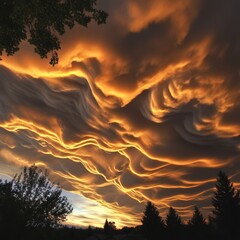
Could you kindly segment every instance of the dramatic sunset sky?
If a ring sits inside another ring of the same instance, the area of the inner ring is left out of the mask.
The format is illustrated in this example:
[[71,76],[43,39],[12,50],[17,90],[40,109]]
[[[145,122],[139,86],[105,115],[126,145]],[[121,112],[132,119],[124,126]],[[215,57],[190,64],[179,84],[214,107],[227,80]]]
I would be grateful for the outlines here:
[[49,60],[42,60],[27,43],[23,43],[19,52],[12,57],[4,56],[0,64],[0,178],[11,177],[25,166],[29,166],[35,163],[39,166],[48,169],[52,180],[60,183],[73,206],[74,210],[68,219],[68,223],[81,226],[102,226],[106,218],[116,222],[117,227],[138,225],[146,202],[150,200],[156,205],[164,218],[169,205],[175,207],[183,218],[187,220],[191,216],[194,205],[198,205],[206,217],[210,212],[211,198],[217,173],[220,169],[226,172],[239,187],[240,180],[240,0],[99,0],[99,7],[109,13],[107,24],[99,26],[92,22],[88,28],[76,27],[61,37],[62,49],[59,53],[60,63],[54,67],[48,64]]

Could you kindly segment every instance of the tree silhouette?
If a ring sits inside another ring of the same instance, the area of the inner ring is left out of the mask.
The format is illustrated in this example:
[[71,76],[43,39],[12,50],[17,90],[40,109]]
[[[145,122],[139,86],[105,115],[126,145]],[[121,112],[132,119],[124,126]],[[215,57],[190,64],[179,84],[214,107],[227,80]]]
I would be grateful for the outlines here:
[[111,221],[108,222],[107,218],[106,220],[103,228],[104,230],[104,232],[106,235],[113,234],[116,229],[115,222],[111,222]]
[[113,233],[116,229],[116,226],[114,221],[110,221],[109,223],[110,229]]
[[56,226],[62,222],[66,220],[67,215],[72,212],[72,207],[65,196],[62,196],[62,190],[60,186],[56,186],[49,181],[47,170],[43,171],[39,169],[34,164],[28,168],[25,167],[22,173],[16,175],[12,181],[12,190],[15,198],[20,202],[23,213],[23,220],[26,226],[39,226],[43,227],[48,226]]
[[150,239],[154,239],[156,235],[157,236],[163,236],[165,232],[165,227],[164,222],[157,209],[153,204],[149,201],[146,206],[143,217],[142,218],[142,228],[145,235]]
[[[62,190],[59,185],[55,185],[49,181],[47,171],[43,171],[39,169],[34,165],[33,165],[28,168],[25,167],[22,173],[16,175],[11,182],[6,181],[4,182],[0,181],[0,226],[6,228],[2,228],[2,233],[10,235],[9,239],[26,239],[29,236],[35,236],[38,228],[56,227],[66,220],[66,216],[72,211],[72,207],[65,196],[61,196]],[[28,230],[28,236],[24,235]],[[14,231],[10,230],[14,227]]]
[[214,195],[212,199],[212,203],[214,208],[212,212],[214,214],[211,218],[211,222],[217,226],[217,230],[219,233],[219,239],[228,239],[230,240],[239,239],[239,236],[237,236],[240,232],[239,228],[240,224],[240,202],[239,191],[236,190],[226,174],[224,172],[220,171],[218,175],[217,182],[215,185],[216,189]]
[[[42,171],[34,165],[28,168],[25,167],[22,173],[16,175],[12,181],[4,181],[0,180],[0,233],[7,239],[31,240],[66,239],[73,240],[84,239],[94,234],[102,233],[102,229],[98,228],[78,229],[65,227],[59,228],[61,222],[65,220],[68,213],[72,212],[72,207],[68,202],[66,197],[61,197],[61,188],[55,185],[49,181],[47,171]],[[103,229],[107,239],[113,239],[113,233],[126,235],[126,239],[131,238],[131,234],[135,235],[141,239],[143,232],[148,240],[164,239],[173,240],[201,240],[205,239],[226,240],[238,240],[240,235],[240,202],[239,191],[237,191],[225,173],[219,172],[217,180],[216,187],[212,201],[214,209],[208,225],[198,207],[195,207],[193,214],[187,225],[183,224],[181,218],[174,208],[170,207],[166,219],[166,226],[154,203],[147,202],[142,219],[142,225],[134,228],[124,228],[121,230],[117,230],[114,222],[106,220]]]
[[198,207],[196,206],[195,206],[193,215],[190,221],[189,220],[189,225],[199,227],[205,226],[206,224],[206,222]]
[[[0,231],[2,236],[6,236],[7,238],[12,239],[16,238],[17,240],[17,235],[22,228],[23,227],[22,225],[21,216],[19,213],[19,205],[18,201],[14,198],[12,191],[12,183],[7,181],[4,182],[0,180]],[[12,231],[13,225],[14,227],[14,231]]]
[[107,236],[110,232],[110,227],[107,219],[106,218],[105,223],[103,228],[104,230],[104,232]]
[[19,46],[22,41],[26,40],[35,47],[35,52],[39,54],[42,58],[46,58],[48,53],[52,52],[52,56],[50,64],[56,64],[57,62],[55,51],[61,49],[59,36],[65,33],[66,26],[71,29],[75,24],[79,24],[85,27],[93,20],[100,24],[105,23],[108,15],[107,13],[96,8],[96,0],[55,0],[47,1],[27,0],[29,1],[21,0],[16,1],[10,0],[0,0],[0,24],[1,28],[0,35],[0,57],[4,50],[8,55],[12,55],[19,50]]
[[166,227],[168,235],[172,240],[177,239],[179,239],[182,234],[182,222],[181,218],[178,214],[174,208],[170,207],[166,218]]
[[202,214],[197,206],[195,206],[192,218],[190,219],[188,223],[190,228],[189,227],[191,237],[193,240],[193,238],[197,240],[206,239],[207,239],[208,234],[206,221]]

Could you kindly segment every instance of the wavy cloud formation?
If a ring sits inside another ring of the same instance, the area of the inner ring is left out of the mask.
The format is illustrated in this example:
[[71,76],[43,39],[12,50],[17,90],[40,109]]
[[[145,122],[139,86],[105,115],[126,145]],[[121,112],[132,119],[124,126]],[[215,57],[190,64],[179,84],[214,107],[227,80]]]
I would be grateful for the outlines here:
[[100,1],[102,6],[110,15],[108,23],[101,27],[92,25],[87,29],[81,29],[77,27],[63,38],[63,49],[60,53],[60,65],[56,68],[51,68],[46,60],[40,60],[32,54],[32,49],[24,43],[20,52],[11,58],[4,58],[0,70],[0,142],[1,174],[13,175],[20,166],[36,163],[49,169],[54,180],[61,183],[65,190],[73,192],[78,195],[69,195],[75,205],[78,198],[88,210],[84,214],[78,210],[71,216],[69,221],[74,224],[87,225],[95,218],[95,225],[102,225],[105,218],[112,218],[118,226],[139,224],[145,201],[150,200],[158,206],[164,216],[168,206],[174,206],[184,218],[189,218],[194,205],[200,206],[205,214],[209,214],[210,200],[216,175],[219,169],[223,169],[234,181],[239,182],[240,152],[240,44],[240,29],[235,26],[240,20],[240,1],[211,0],[157,1],[105,1]]

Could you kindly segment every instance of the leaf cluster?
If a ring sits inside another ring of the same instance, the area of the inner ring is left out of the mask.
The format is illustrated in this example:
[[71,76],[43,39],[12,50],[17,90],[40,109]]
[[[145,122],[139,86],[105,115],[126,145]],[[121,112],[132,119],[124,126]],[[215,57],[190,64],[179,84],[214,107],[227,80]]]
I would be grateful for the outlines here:
[[41,58],[46,58],[48,53],[52,51],[61,49],[59,36],[64,34],[67,27],[71,29],[75,24],[79,24],[85,27],[93,20],[99,24],[105,23],[108,16],[109,15],[105,12],[96,8],[96,0],[48,0],[0,0],[0,57],[4,50],[8,55],[12,55],[19,50],[19,46],[22,41],[26,40],[33,45],[36,53],[39,54]]
[[65,196],[62,196],[62,191],[61,187],[52,183],[48,179],[48,175],[47,171],[43,171],[39,169],[34,165],[28,168],[25,167],[22,173],[15,175],[12,181],[3,183],[0,184],[1,187],[0,192],[0,203],[6,203],[6,201],[11,202],[12,206],[10,208],[16,213],[17,217],[21,219],[21,223],[22,227],[57,227],[61,222],[65,221],[68,214],[72,212],[72,207]]

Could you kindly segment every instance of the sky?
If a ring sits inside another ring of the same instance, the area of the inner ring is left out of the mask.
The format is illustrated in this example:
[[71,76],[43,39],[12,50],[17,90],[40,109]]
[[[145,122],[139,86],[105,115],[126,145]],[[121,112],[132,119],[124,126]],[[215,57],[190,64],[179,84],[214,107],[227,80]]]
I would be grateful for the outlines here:
[[221,170],[225,171],[238,188],[240,184],[240,29],[240,0],[130,0],[98,0],[99,7],[107,12],[109,16],[105,25],[90,24],[87,28],[76,26],[61,37],[62,49],[59,53],[59,65],[52,67],[49,63],[49,59],[41,59],[27,42],[22,42],[20,51],[12,57],[3,56],[0,66],[0,176],[4,178],[13,176],[25,166],[36,165],[49,170],[51,180],[60,183],[75,210],[68,218],[67,224],[79,226],[103,226],[105,219],[116,222],[117,227],[141,225],[141,216],[147,201],[152,201],[158,208],[163,218],[170,206],[174,207],[185,221],[189,219],[196,204],[206,216],[211,212],[211,199],[217,174]]

